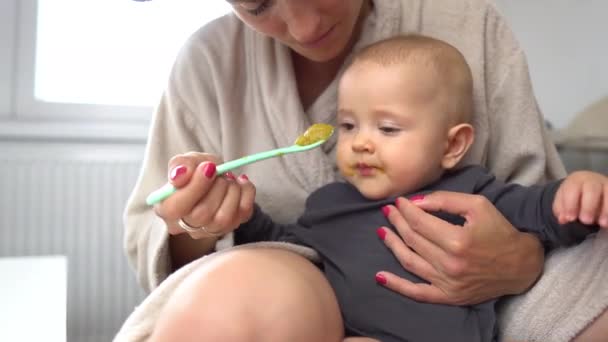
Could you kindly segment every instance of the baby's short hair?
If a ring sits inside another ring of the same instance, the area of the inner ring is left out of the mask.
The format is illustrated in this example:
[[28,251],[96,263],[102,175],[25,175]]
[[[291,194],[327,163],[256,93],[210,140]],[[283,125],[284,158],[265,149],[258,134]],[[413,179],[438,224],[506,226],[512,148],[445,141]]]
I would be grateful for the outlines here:
[[470,68],[465,58],[460,51],[448,43],[441,40],[426,36],[415,34],[408,34],[393,37],[374,43],[360,50],[353,58],[351,65],[355,65],[362,62],[370,62],[385,66],[414,64],[429,68],[430,76],[439,78],[441,83],[447,86],[450,97],[446,108],[450,117],[462,122],[469,122],[473,111],[473,80]]

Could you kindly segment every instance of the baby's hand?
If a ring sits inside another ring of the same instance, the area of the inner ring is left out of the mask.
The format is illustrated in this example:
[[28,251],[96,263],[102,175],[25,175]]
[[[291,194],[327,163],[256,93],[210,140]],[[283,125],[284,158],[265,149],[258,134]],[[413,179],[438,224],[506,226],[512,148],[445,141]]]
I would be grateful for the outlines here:
[[553,211],[560,224],[568,223],[577,220],[588,225],[593,224],[597,224],[603,228],[608,228],[608,177],[598,173],[587,171],[576,171],[571,174],[563,181],[556,194],[553,205]]

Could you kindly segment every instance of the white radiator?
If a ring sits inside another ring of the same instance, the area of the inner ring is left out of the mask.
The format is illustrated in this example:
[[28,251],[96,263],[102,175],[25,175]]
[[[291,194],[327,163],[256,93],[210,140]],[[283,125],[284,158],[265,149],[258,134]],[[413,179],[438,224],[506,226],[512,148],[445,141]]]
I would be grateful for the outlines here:
[[129,268],[122,247],[122,211],[137,176],[144,147],[137,145],[59,144],[39,143],[0,143],[0,256],[53,255],[68,255],[67,341],[79,342],[94,341],[110,341],[126,317],[143,298],[143,293],[136,284],[133,271]]

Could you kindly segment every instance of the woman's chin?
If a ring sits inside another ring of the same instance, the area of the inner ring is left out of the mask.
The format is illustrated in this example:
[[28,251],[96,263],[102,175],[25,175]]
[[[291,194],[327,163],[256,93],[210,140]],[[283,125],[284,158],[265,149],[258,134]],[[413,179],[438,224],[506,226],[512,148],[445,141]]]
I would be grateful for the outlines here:
[[334,61],[342,57],[344,51],[344,47],[334,44],[327,47],[311,48],[304,47],[300,46],[291,48],[301,56],[314,62],[321,63],[326,63]]

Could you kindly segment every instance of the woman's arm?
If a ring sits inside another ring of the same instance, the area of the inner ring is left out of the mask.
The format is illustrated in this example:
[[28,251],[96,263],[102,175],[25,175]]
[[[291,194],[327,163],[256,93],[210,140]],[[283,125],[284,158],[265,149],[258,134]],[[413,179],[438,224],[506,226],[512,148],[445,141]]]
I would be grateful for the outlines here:
[[[124,246],[130,262],[137,274],[139,283],[147,290],[153,289],[178,266],[212,251],[215,244],[215,238],[203,239],[194,241],[183,236],[175,239],[169,235],[169,230],[177,230],[176,221],[162,220],[153,208],[145,203],[146,196],[169,181],[172,167],[178,164],[170,164],[171,158],[192,151],[207,152],[221,155],[222,138],[221,134],[220,111],[217,98],[218,92],[226,91],[220,87],[235,89],[231,85],[217,79],[217,75],[212,71],[218,69],[217,63],[223,63],[212,50],[218,48],[212,43],[217,41],[215,33],[206,27],[192,36],[181,50],[171,71],[166,90],[163,94],[152,119],[143,162],[139,176],[127,204],[124,214],[125,237]],[[163,205],[161,214],[167,219],[174,218],[179,214],[185,214],[180,210],[172,209]],[[187,184],[197,165],[193,161],[192,165],[187,165],[187,174],[181,175],[180,186]],[[215,21],[214,25],[223,27],[225,32],[228,21]],[[227,79],[235,79],[228,74]]]
[[188,151],[199,151],[204,149],[194,132],[186,124],[184,119],[188,114],[180,101],[175,98],[173,90],[168,90],[163,96],[152,120],[142,167],[136,183],[127,203],[124,214],[124,248],[131,264],[136,272],[139,283],[145,290],[152,290],[171,272],[174,267],[170,257],[168,227],[164,220],[158,217],[153,207],[146,204],[145,199],[149,194],[169,181],[170,177],[169,161],[172,157]]

